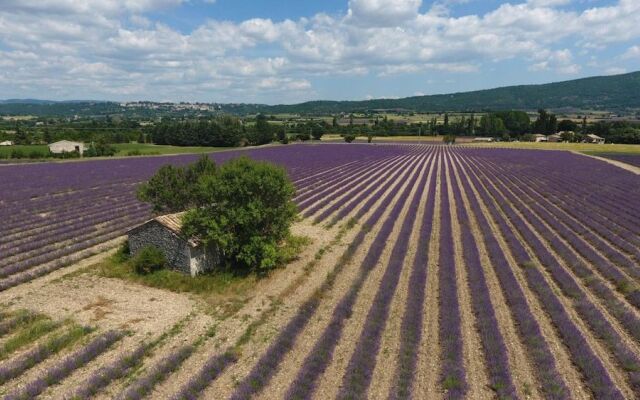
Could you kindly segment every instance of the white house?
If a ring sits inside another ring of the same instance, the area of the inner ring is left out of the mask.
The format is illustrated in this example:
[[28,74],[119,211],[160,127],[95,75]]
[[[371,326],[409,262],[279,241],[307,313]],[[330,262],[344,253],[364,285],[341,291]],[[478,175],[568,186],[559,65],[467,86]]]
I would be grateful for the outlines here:
[[84,143],[63,140],[53,143],[49,144],[49,149],[51,153],[58,154],[74,152],[79,152],[77,153],[83,154],[87,149]]
[[539,142],[548,142],[547,136],[540,134],[535,134],[534,136],[533,134],[534,140],[534,141],[538,143]]
[[2,141],[1,143],[0,141],[0,146],[13,146],[14,144],[14,142],[12,141]]
[[473,142],[493,142],[496,140],[492,137],[477,137],[473,139]]
[[586,134],[585,141],[588,143],[603,144],[605,143],[605,139],[594,134],[588,134],[587,136]]

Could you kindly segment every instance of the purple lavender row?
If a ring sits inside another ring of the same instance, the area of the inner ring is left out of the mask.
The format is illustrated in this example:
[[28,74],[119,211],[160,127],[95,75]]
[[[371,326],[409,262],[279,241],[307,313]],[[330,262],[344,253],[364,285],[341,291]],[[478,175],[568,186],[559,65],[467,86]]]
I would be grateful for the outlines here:
[[[39,228],[48,227],[47,223],[55,226],[70,219],[78,218],[80,216],[95,214],[109,208],[117,208],[132,204],[143,205],[135,199],[134,192],[126,193],[106,199],[105,197],[99,198],[86,196],[78,197],[81,200],[77,207],[64,200],[58,205],[54,204],[50,204],[48,208],[44,210],[29,210],[27,215],[22,215],[13,224],[5,223],[2,228],[3,238],[3,242],[12,240],[12,236],[35,230]],[[23,204],[23,208],[28,210],[29,204]],[[49,219],[41,217],[41,214],[49,216]],[[56,222],[51,223],[52,220]]]
[[237,361],[237,357],[232,351],[228,351],[214,356],[209,359],[198,373],[180,389],[178,393],[171,397],[172,400],[197,400],[200,396],[201,392],[205,390],[207,386],[221,374],[222,374],[227,367],[233,364]]
[[[537,204],[531,204],[531,206],[544,220],[548,224],[552,227],[554,231],[570,243],[574,250],[592,264],[602,275],[615,284],[618,289],[627,299],[632,304],[637,308],[640,308],[640,289],[633,289],[633,285],[627,277],[620,271],[618,267],[599,254],[591,247],[576,233],[562,224],[557,216],[552,215],[542,207]],[[636,272],[633,276],[640,280],[640,270],[631,267],[627,272]]]
[[[481,152],[465,151],[466,154],[471,154],[490,162],[500,159],[501,164],[508,164],[511,169],[525,172],[530,171],[530,165],[536,164],[536,169],[539,173],[537,180],[542,184],[561,184],[564,189],[576,196],[576,200],[581,201],[587,209],[591,209],[608,217],[619,221],[633,231],[638,232],[639,223],[636,208],[640,192],[631,190],[634,186],[633,181],[637,182],[637,176],[604,163],[568,153],[552,152],[509,150],[501,150],[493,152]],[[589,170],[588,180],[574,172]],[[623,189],[614,195],[614,182]],[[596,208],[591,208],[591,203],[598,204]],[[492,159],[487,158],[487,155],[494,155]]]
[[147,345],[141,345],[132,352],[122,356],[109,365],[101,368],[93,373],[79,386],[71,397],[75,400],[85,400],[94,397],[98,392],[106,387],[112,382],[124,376],[136,366],[141,363],[143,358],[149,349]]
[[[629,347],[625,345],[621,338],[602,313],[588,299],[584,292],[571,276],[558,262],[551,254],[546,247],[514,211],[511,206],[513,199],[506,199],[490,189],[491,194],[496,199],[507,216],[526,241],[533,249],[541,263],[549,272],[564,294],[573,302],[577,312],[599,339],[603,341],[611,352],[621,368],[627,372],[628,378],[634,391],[640,395],[640,360]],[[630,323],[630,328],[635,330],[635,336],[640,335],[640,322],[633,313],[626,313],[623,320]],[[522,210],[524,216],[530,222],[537,218],[532,214]]]
[[117,400],[140,400],[152,392],[155,386],[166,379],[171,373],[177,370],[188,357],[195,351],[195,347],[187,345],[180,348],[164,358],[146,374],[139,378],[125,389],[121,394],[117,396]]
[[[315,294],[308,299],[298,310],[295,316],[289,321],[266,351],[260,358],[247,377],[241,381],[233,395],[233,399],[240,400],[260,392],[265,387],[276,372],[279,365],[287,354],[294,346],[296,339],[307,325],[319,307],[322,297],[333,285],[336,278],[343,269],[348,261],[362,244],[368,233],[368,229],[361,229],[350,244],[340,260]],[[381,218],[394,197],[392,193],[382,198],[383,193],[377,193],[376,201],[382,199],[379,205],[367,220],[363,226],[366,227],[375,225]]]
[[628,154],[598,154],[598,156],[629,164],[638,167],[640,167],[640,156],[636,155]]
[[26,251],[34,249],[32,243],[37,242],[39,243],[38,247],[42,245],[46,245],[48,240],[50,241],[52,236],[56,237],[65,234],[70,231],[76,226],[81,228],[90,222],[97,223],[107,222],[116,217],[129,215],[134,212],[141,211],[147,211],[149,216],[151,213],[147,210],[150,208],[137,204],[129,204],[115,210],[115,212],[107,210],[98,214],[90,214],[74,219],[70,219],[64,224],[53,224],[50,228],[44,227],[40,227],[34,230],[26,230],[23,232],[15,235],[13,240],[0,245],[0,251],[11,251],[15,255],[16,249],[21,248]]
[[464,367],[460,309],[457,293],[457,284],[452,227],[448,189],[448,179],[444,172],[441,176],[440,208],[439,261],[438,285],[439,289],[439,340],[441,365],[440,378],[440,385],[445,391],[445,399],[460,399],[464,397],[468,389]]
[[328,197],[333,198],[334,193],[344,187],[347,182],[360,182],[372,175],[378,170],[383,170],[388,168],[398,162],[403,156],[398,156],[374,163],[362,165],[360,169],[348,172],[343,176],[339,178],[330,180],[327,185],[308,193],[308,195],[299,197],[295,199],[298,204],[300,209],[304,210],[320,200],[324,200]]
[[28,383],[22,388],[6,396],[3,400],[25,400],[35,398],[46,390],[49,386],[60,383],[64,379],[71,375],[74,371],[90,362],[106,351],[116,342],[122,338],[122,333],[114,331],[109,331],[95,339],[81,349],[70,355],[60,362],[44,372],[42,376]]
[[[39,345],[16,359],[11,360],[0,365],[0,386],[12,379],[16,378],[26,371],[57,353],[69,344],[74,341],[75,336],[75,332],[70,332],[64,335],[53,339],[45,344]],[[80,327],[83,336],[91,332],[91,328],[85,327]]]
[[572,360],[584,377],[586,385],[596,398],[611,399],[623,399],[623,396],[614,383],[601,361],[593,352],[582,333],[568,315],[562,304],[549,285],[541,272],[535,267],[531,265],[531,258],[520,241],[497,210],[498,199],[491,199],[476,179],[472,177],[476,186],[480,188],[480,194],[502,234],[517,263],[525,273],[525,277],[529,286],[539,299],[561,338],[568,349]]
[[[360,291],[371,271],[376,267],[389,238],[409,197],[410,193],[418,178],[419,166],[403,191],[400,197],[381,227],[361,264],[359,272],[346,293],[334,309],[331,320],[321,336],[316,342],[310,353],[306,358],[296,377],[290,386],[285,397],[289,399],[305,399],[311,396],[315,388],[317,380],[324,371],[332,358],[334,350],[340,340],[345,323],[352,314],[353,308]],[[238,400],[245,397],[239,396],[233,399]]]
[[[601,252],[611,261],[627,269],[632,276],[640,277],[640,271],[635,263],[632,262],[618,251],[610,246],[612,244],[618,248],[625,248],[625,241],[621,238],[615,236],[609,231],[602,231],[589,215],[583,215],[579,222],[570,216],[572,207],[558,205],[555,197],[549,194],[556,194],[552,191],[544,196],[540,194],[540,190],[531,190],[537,186],[529,180],[518,179],[519,182],[524,182],[525,185],[515,184],[519,191],[525,193],[533,199],[532,206],[540,207],[547,201],[552,203],[567,212],[568,216],[563,216],[562,221],[565,224],[579,236],[588,241]],[[609,243],[605,243],[601,237],[593,233],[591,228],[600,233],[604,233]],[[513,182],[517,180],[505,171],[499,176],[503,176]],[[626,249],[639,251],[632,246],[626,246]]]
[[[559,185],[550,185],[547,189],[548,193],[554,197],[548,199],[552,201],[565,212],[577,220],[587,224],[612,244],[629,254],[635,257],[636,260],[640,260],[640,238],[635,235],[629,235],[629,232],[625,230],[610,219],[604,217],[594,212],[586,212],[582,204],[578,203],[563,192],[564,188]],[[520,175],[520,181],[527,185],[532,185],[534,188],[535,182],[529,178]]]
[[370,162],[361,162],[355,167],[349,166],[337,173],[325,175],[321,180],[313,182],[313,184],[307,186],[308,189],[302,194],[298,194],[294,200],[302,207],[314,198],[321,198],[323,194],[329,192],[337,184],[343,181],[348,180],[364,172],[368,171],[371,167],[375,168],[389,163],[402,156],[395,156],[395,157],[377,160]]
[[407,399],[419,397],[414,395],[413,388],[418,355],[417,349],[420,345],[422,336],[425,293],[427,279],[429,255],[429,246],[433,225],[435,209],[435,197],[436,181],[435,177],[438,172],[437,165],[434,165],[434,176],[430,183],[427,195],[423,221],[419,229],[419,243],[413,263],[411,275],[409,280],[406,304],[400,331],[400,347],[398,355],[398,363],[389,397],[392,400]]
[[133,198],[134,192],[132,189],[140,182],[116,184],[108,182],[96,189],[89,189],[81,191],[49,196],[37,199],[25,199],[21,200],[15,204],[7,204],[6,210],[1,217],[9,222],[4,229],[13,228],[20,225],[21,222],[32,222],[37,221],[37,214],[44,212],[60,212],[69,207],[75,209],[82,206],[87,206],[83,200],[89,199],[100,204],[107,204],[113,198]]
[[[412,232],[418,212],[419,206],[422,201],[428,175],[427,171],[417,183],[416,191],[409,205],[408,211],[392,250],[390,259],[365,320],[363,328],[359,337],[343,378],[341,388],[338,394],[337,399],[349,399],[366,398],[368,390],[376,363],[376,358],[379,351],[381,337],[385,327],[391,303],[396,292],[405,261]],[[431,178],[431,183],[435,182],[435,174]]]
[[[546,227],[538,215],[527,210],[521,205],[520,201],[507,191],[504,191],[504,195],[510,202],[518,207],[523,214],[527,216],[527,220],[539,233],[542,237],[547,238],[547,246],[550,246],[560,256],[576,275],[585,281],[587,287],[591,287],[595,292],[605,303],[609,311],[635,339],[640,342],[640,321],[632,311],[628,310],[624,304],[616,298],[611,289],[602,282],[599,277],[595,276],[573,252],[569,249],[570,248],[559,240],[550,240],[559,234]],[[579,291],[572,289],[569,292],[570,297],[574,297]],[[546,246],[540,245],[539,247],[544,251],[540,254],[548,254]],[[514,213],[510,210],[508,215],[517,220],[518,220]],[[525,229],[522,234],[532,235],[529,229]],[[495,179],[494,182],[501,183],[501,179]],[[529,243],[539,243],[531,239]]]
[[[6,225],[2,228],[4,235],[0,240],[0,244],[12,242],[20,235],[31,235],[43,232],[48,226],[53,229],[70,224],[74,219],[81,218],[88,215],[101,214],[108,209],[116,209],[135,205],[139,206],[144,205],[137,201],[132,193],[124,193],[116,196],[102,197],[86,197],[82,207],[82,213],[78,216],[78,209],[66,204],[57,207],[52,205],[48,208],[42,211],[49,219],[41,217],[40,211],[35,210],[31,210],[28,215],[23,216],[13,229],[8,229]],[[55,218],[52,222],[51,218]]]
[[380,176],[384,176],[388,171],[393,170],[402,159],[397,159],[392,162],[381,165],[368,167],[364,172],[355,176],[351,176],[339,182],[333,187],[329,188],[327,192],[322,196],[313,199],[305,205],[301,205],[300,209],[303,210],[303,216],[308,217],[314,214],[319,210],[349,191],[349,197],[353,197],[358,191],[353,189],[360,188]]
[[[469,224],[470,219],[463,201],[459,185],[456,179],[452,178],[452,186],[456,207],[464,258],[468,279],[476,325],[479,333],[491,384],[490,386],[496,393],[498,399],[514,399],[518,398],[511,375],[506,346],[500,330],[483,269],[476,241]],[[450,167],[451,163],[448,158],[447,163]]]
[[[363,191],[357,196],[353,198],[342,207],[331,220],[329,224],[334,225],[341,221],[353,211],[355,207],[365,202],[359,213],[353,218],[358,219],[370,209],[381,194],[386,192],[392,185],[400,183],[404,177],[406,177],[414,166],[420,161],[420,157],[413,157],[398,170],[388,177],[385,183],[380,186],[373,185]],[[323,213],[316,218],[316,222],[322,222],[338,209],[341,205],[337,203],[325,212],[328,214]]]
[[140,208],[137,210],[133,209],[126,215],[121,217],[111,214],[112,219],[90,219],[76,225],[66,227],[57,232],[53,231],[49,237],[38,240],[34,240],[25,245],[15,247],[7,251],[6,258],[0,262],[0,278],[4,278],[12,273],[7,271],[20,262],[28,262],[35,257],[53,250],[59,243],[81,237],[91,238],[102,233],[96,226],[102,224],[109,224],[104,227],[119,223],[119,221],[138,217],[142,215],[149,216],[148,210],[144,208]]
[[[122,235],[129,225],[122,226],[117,230],[103,236],[69,246],[60,252],[61,256],[56,256],[52,256],[50,261],[57,260],[51,264],[45,266],[33,268],[21,273],[13,275],[6,279],[0,280],[0,292],[4,291],[17,285],[25,283],[67,266],[79,260],[74,258],[70,260],[60,259],[62,256],[71,255],[76,252],[82,251],[97,245],[116,238]],[[96,254],[100,251],[96,251],[91,254]],[[85,255],[83,258],[89,257]]]
[[[472,190],[467,177],[462,180],[462,185],[471,206],[471,212],[475,217],[479,226],[488,228],[482,230],[482,236],[505,299],[515,323],[516,328],[528,355],[533,364],[533,369],[542,394],[545,399],[570,399],[570,394],[565,382],[557,369],[556,362],[537,322],[528,304],[525,296],[502,249],[490,227],[490,223],[485,215],[475,194]],[[462,165],[460,169],[465,170]]]
[[[479,151],[474,152],[479,156],[483,156],[488,160],[486,156],[498,154],[500,159],[528,171],[530,166],[535,161],[536,169],[541,172],[541,181],[548,182],[550,176],[555,180],[562,180],[577,187],[589,188],[598,184],[606,190],[607,194],[613,200],[627,201],[626,198],[629,192],[629,177],[637,178],[631,173],[622,171],[618,168],[580,155],[576,155],[568,152],[555,152],[551,153],[532,150],[496,150],[491,153]],[[575,174],[577,170],[588,171],[588,174]],[[595,194],[592,190],[589,194]],[[559,159],[562,163],[558,163]]]
[[99,240],[104,237],[112,237],[111,234],[115,232],[119,234],[114,237],[116,237],[123,234],[129,228],[146,219],[147,213],[143,212],[115,220],[99,232],[93,232],[84,236],[83,241],[63,248],[56,249],[56,242],[32,254],[27,258],[14,264],[0,268],[0,278],[7,278],[19,273],[27,271],[32,268],[46,263],[80,250],[90,247],[88,244],[95,245],[107,240]]
[[[380,188],[383,183],[393,179],[402,172],[407,171],[407,166],[414,162],[415,158],[414,156],[407,156],[401,163],[397,165],[390,171],[385,174],[381,174],[365,186],[361,188],[352,195],[342,201],[336,201],[315,217],[314,222],[317,223],[321,223],[342,207],[346,208],[350,211],[357,205],[366,199],[376,188]],[[336,222],[343,219],[343,217],[350,212],[345,212],[342,217],[337,217]],[[333,221],[330,225],[334,225]]]
[[[614,265],[608,260],[597,253],[588,245],[576,233],[562,225],[556,216],[552,215],[537,203],[532,201],[530,206],[559,234],[569,242],[575,250],[599,270],[601,274],[614,283],[625,295],[629,301],[637,307],[640,307],[640,294],[635,291],[628,292],[632,286],[629,282],[628,278]],[[512,186],[517,190],[517,185]],[[632,270],[637,271],[634,267]]]

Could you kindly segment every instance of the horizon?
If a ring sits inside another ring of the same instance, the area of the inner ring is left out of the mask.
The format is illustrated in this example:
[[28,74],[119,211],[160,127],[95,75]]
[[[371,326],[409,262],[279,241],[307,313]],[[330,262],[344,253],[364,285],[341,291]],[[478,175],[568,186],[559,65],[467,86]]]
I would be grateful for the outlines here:
[[[381,98],[362,99],[344,100],[324,99],[308,100],[297,103],[258,103],[236,102],[223,103],[219,102],[195,101],[182,100],[173,102],[171,101],[158,101],[146,99],[137,99],[121,101],[106,99],[76,99],[56,100],[41,98],[12,98],[0,99],[0,102],[5,102],[31,104],[36,102],[53,103],[146,103],[162,103],[177,104],[181,103],[192,104],[245,104],[243,105],[251,104],[268,106],[293,105],[302,104],[310,102],[343,102],[341,101],[356,102],[376,100],[403,99],[400,97],[394,97],[390,98],[380,97]],[[501,86],[475,90],[445,93],[436,93],[427,95],[402,97],[405,98],[428,96],[441,96],[462,94],[488,90],[494,90],[511,87],[534,86],[539,86],[567,82],[569,81],[555,81],[551,82],[545,82],[538,84],[516,84],[508,86]],[[628,75],[633,74],[640,73],[640,70],[627,72],[622,74],[610,75],[590,76],[573,79],[571,81],[586,79]]]
[[418,0],[329,0],[324,2],[201,0],[63,0],[55,2],[4,0],[0,16],[0,91],[5,99],[73,100],[126,102],[133,101],[266,104],[295,104],[310,101],[355,101],[470,92],[510,86],[552,83],[595,76],[616,75],[640,70],[640,27],[636,21],[640,4],[632,0],[552,0],[504,1],[450,0],[430,2]]

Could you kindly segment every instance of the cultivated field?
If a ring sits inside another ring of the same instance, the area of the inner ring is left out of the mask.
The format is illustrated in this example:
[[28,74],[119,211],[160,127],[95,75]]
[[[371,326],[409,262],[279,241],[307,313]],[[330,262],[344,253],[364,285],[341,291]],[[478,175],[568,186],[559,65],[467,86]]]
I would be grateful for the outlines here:
[[149,208],[135,200],[134,188],[166,162],[181,164],[195,160],[194,155],[0,167],[0,305],[0,395],[5,398],[232,399],[361,399],[475,399],[632,399],[640,397],[640,176],[595,159],[567,152],[411,144],[323,144],[285,146],[212,154],[219,163],[241,154],[285,165],[298,190],[296,201],[304,218],[294,226],[294,232],[314,239],[298,260],[257,283],[233,308],[193,295],[143,286],[96,273],[94,266],[128,229],[150,217]]

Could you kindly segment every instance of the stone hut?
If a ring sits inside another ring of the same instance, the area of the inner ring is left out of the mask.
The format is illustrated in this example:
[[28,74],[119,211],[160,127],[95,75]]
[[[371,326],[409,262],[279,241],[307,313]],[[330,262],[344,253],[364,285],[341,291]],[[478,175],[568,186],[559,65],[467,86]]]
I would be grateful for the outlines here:
[[131,254],[135,256],[143,247],[153,246],[159,249],[164,255],[171,269],[193,276],[212,270],[219,264],[220,260],[217,252],[207,248],[197,240],[185,237],[181,231],[183,213],[160,216],[144,223],[128,232],[128,241]]

